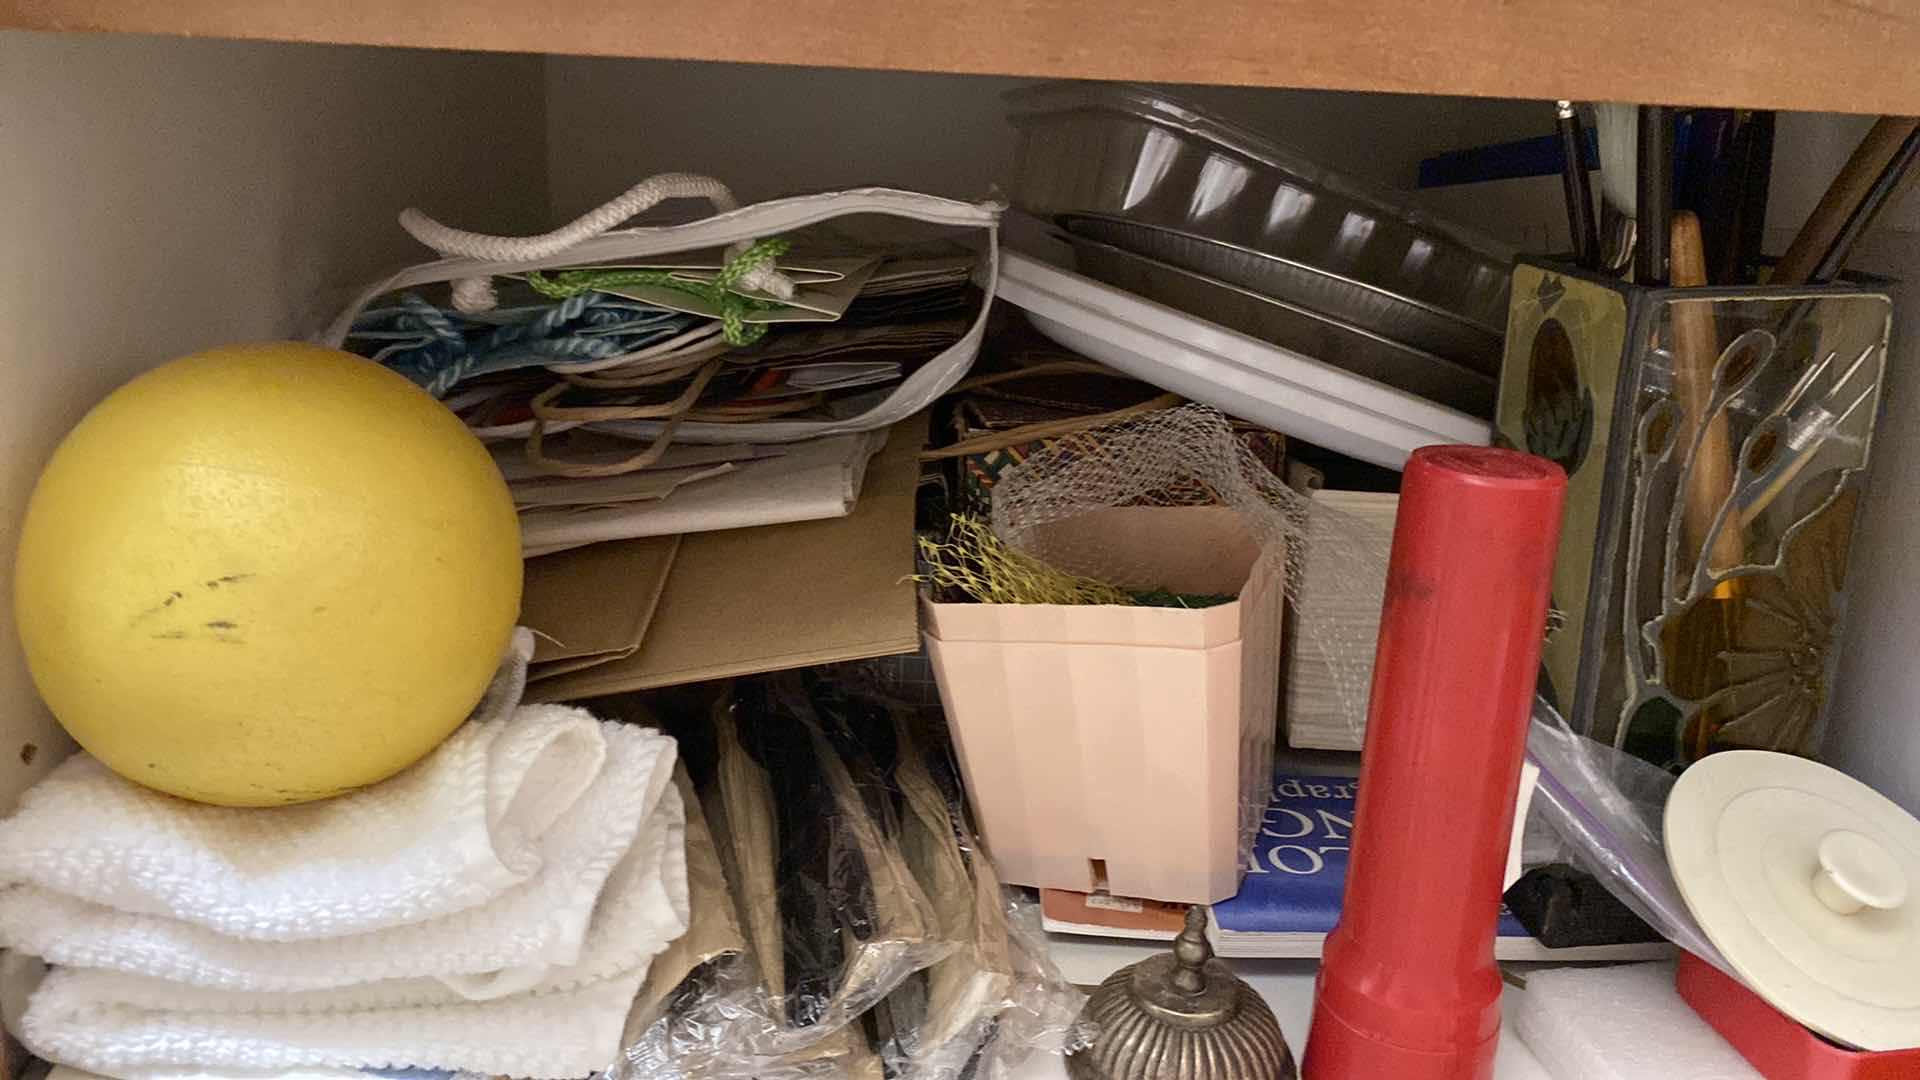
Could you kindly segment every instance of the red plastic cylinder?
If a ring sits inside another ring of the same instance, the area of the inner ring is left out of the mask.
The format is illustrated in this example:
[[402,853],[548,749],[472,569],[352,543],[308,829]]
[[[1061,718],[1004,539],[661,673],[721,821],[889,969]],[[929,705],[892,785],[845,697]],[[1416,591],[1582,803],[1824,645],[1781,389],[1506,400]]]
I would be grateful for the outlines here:
[[1404,473],[1377,649],[1348,873],[1340,921],[1326,942],[1302,1073],[1303,1080],[1477,1080],[1491,1077],[1499,1029],[1501,982],[1493,957],[1502,881],[1543,637],[1566,480],[1560,466],[1522,452],[1446,445],[1414,452]]

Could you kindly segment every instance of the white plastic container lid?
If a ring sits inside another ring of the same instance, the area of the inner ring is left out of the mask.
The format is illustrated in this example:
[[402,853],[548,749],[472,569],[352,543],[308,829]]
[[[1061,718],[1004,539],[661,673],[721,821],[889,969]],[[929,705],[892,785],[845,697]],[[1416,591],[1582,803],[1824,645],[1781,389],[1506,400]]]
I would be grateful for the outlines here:
[[1061,345],[1131,375],[1243,419],[1374,464],[1400,470],[1413,449],[1432,444],[1487,445],[1492,431],[1485,421],[1057,267],[1020,253],[1003,251],[996,296],[1027,311],[1037,329]]
[[1682,773],[1666,805],[1665,828],[1668,858],[1683,896],[1706,933],[1741,980],[1780,1012],[1834,1041],[1872,1052],[1920,1047],[1920,821],[1867,786],[1830,767],[1790,755],[1763,751],[1731,751],[1709,756]]

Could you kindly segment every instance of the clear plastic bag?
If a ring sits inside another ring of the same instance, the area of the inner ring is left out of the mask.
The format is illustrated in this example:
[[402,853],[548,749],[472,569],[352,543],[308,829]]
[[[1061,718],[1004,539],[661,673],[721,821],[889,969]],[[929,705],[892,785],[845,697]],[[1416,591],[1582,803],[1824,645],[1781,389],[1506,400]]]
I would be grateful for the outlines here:
[[1098,1030],[1081,1015],[1086,996],[1063,976],[1050,958],[1038,903],[1015,891],[1004,890],[1015,976],[1013,986],[999,1014],[993,1019],[984,1044],[968,1063],[972,1073],[947,1071],[948,1062],[927,1063],[912,1080],[946,1080],[950,1077],[968,1077],[972,1080],[1007,1080],[1036,1052],[1067,1056],[1090,1047]]
[[[1003,1075],[1034,1051],[1071,1052],[1089,1041],[1076,1025],[1085,997],[1056,971],[1047,955],[1037,905],[1003,886],[967,822],[954,763],[919,734],[906,706],[891,709],[900,743],[891,781],[903,804],[901,843],[910,865],[936,903],[948,936],[959,944],[955,952],[907,981],[888,1001],[895,1020],[890,1036],[878,1043],[888,1074],[907,1080],[955,1080]],[[902,1012],[916,1022],[898,1023]]]
[[749,935],[778,1013],[800,1036],[786,1042],[805,1043],[804,1029],[836,1030],[863,1014],[911,974],[942,958],[955,946],[939,937],[936,912],[897,851],[898,822],[872,765],[850,731],[823,726],[797,676],[742,682],[729,716],[721,719],[722,737],[732,739],[720,762],[723,797],[730,797],[728,821],[743,875],[735,896],[750,908]]
[[1003,890],[967,826],[959,787],[942,739],[909,707],[809,673],[742,682],[681,738],[731,900],[732,947],[698,965],[656,1012],[634,1018],[624,1059],[608,1072],[608,1080],[689,1080],[699,1078],[789,1080],[828,1076],[953,1080],[1002,1076],[1035,1049],[1072,1050],[1087,1042],[1075,1022],[1084,999],[1048,962],[1036,905]]
[[810,696],[821,724],[870,802],[889,806],[881,813],[906,864],[934,906],[937,938],[952,944],[952,951],[922,971],[914,972],[861,1019],[887,1076],[908,1080],[957,1080],[1004,1075],[1034,1051],[1063,1052],[1085,1044],[1076,1022],[1085,997],[1059,975],[1048,957],[1037,906],[1023,894],[1005,890],[968,820],[957,765],[943,731],[944,716],[939,707],[909,704],[851,672],[834,670],[813,682]]
[[606,1080],[719,1080],[792,1080],[845,1075],[854,1051],[847,1030],[810,1032],[808,1044],[784,1049],[778,1044],[795,1041],[778,1017],[750,953],[744,950],[724,955],[693,973],[674,993],[661,1016],[630,1040],[621,1061],[605,1073]]
[[955,951],[927,969],[910,977],[874,1010],[870,1029],[892,1074],[919,1075],[932,1063],[957,1057],[954,1076],[981,1040],[975,1027],[995,1012],[1013,984],[1012,958],[999,884],[990,863],[973,861],[976,854],[953,810],[956,791],[946,788],[929,768],[915,727],[904,707],[888,710],[894,725],[895,753],[889,781],[901,807],[899,847],[913,873],[934,904],[943,936],[956,944]]
[[[1536,697],[1526,756],[1540,768],[1525,839],[1526,861],[1562,859],[1591,874],[1632,911],[1669,940],[1723,969],[1726,965],[1689,910],[1670,871],[1664,848],[1662,814],[1675,777],[1654,765],[1573,732],[1557,711],[1544,700]],[[1559,838],[1564,848],[1554,852],[1531,827],[1535,819],[1543,820]]]

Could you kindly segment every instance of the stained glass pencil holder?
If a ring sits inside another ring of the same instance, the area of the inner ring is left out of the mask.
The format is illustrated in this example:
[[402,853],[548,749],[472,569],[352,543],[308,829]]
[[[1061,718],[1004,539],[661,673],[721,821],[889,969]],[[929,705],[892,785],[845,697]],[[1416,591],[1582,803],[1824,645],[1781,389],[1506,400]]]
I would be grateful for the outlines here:
[[1554,615],[1543,659],[1542,687],[1579,731],[1675,770],[1715,749],[1743,747],[1811,754],[1822,736],[1845,603],[1848,559],[1880,398],[1893,306],[1885,291],[1856,287],[1645,289],[1525,259],[1515,269],[1496,425],[1498,441],[1558,461],[1571,478],[1554,582]]

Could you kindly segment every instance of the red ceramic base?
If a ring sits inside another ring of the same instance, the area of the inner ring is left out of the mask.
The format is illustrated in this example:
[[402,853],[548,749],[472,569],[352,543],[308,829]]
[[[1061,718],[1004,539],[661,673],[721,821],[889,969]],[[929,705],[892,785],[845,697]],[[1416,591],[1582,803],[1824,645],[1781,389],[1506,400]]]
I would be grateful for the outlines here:
[[1780,1013],[1743,984],[1689,953],[1682,952],[1676,979],[1678,994],[1768,1080],[1913,1080],[1920,1075],[1920,1049],[1876,1052],[1848,1050],[1835,1045]]

